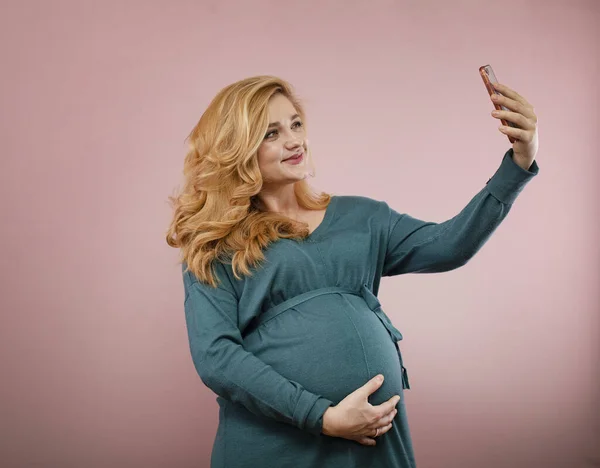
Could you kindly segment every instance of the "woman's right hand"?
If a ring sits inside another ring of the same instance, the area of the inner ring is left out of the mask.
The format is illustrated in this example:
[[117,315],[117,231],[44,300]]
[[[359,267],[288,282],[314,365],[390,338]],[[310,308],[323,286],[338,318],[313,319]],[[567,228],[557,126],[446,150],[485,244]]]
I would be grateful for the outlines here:
[[322,433],[334,437],[338,437],[356,441],[364,445],[376,445],[375,434],[379,437],[391,429],[393,419],[397,412],[396,406],[400,398],[399,394],[394,396],[380,405],[374,406],[368,402],[368,397],[378,389],[383,382],[383,375],[378,375],[344,398],[338,405],[329,407],[323,415],[323,422]]

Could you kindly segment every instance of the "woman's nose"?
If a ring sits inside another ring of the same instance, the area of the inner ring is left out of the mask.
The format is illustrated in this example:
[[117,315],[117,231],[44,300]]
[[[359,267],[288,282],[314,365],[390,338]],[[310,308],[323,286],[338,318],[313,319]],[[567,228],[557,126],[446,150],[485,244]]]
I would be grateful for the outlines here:
[[286,147],[289,149],[293,149],[302,146],[302,139],[297,137],[292,136],[288,139],[286,143]]

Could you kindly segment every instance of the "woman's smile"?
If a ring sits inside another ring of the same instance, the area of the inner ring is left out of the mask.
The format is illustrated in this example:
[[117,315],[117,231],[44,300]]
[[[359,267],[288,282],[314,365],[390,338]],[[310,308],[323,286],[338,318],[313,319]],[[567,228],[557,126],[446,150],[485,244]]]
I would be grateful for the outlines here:
[[303,152],[295,156],[284,160],[283,162],[289,164],[296,165],[302,162],[304,158],[304,154]]

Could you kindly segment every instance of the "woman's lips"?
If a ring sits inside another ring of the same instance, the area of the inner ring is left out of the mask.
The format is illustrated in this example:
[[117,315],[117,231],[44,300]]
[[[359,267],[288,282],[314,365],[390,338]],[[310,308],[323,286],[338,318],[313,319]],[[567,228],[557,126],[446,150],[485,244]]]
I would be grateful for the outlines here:
[[283,161],[284,162],[286,163],[295,165],[300,163],[303,159],[304,153],[302,153],[294,157],[289,158]]

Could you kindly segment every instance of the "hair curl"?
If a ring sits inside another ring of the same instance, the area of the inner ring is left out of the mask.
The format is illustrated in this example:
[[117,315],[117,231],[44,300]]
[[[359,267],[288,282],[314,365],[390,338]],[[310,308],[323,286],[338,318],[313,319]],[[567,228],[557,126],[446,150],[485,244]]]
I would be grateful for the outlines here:
[[[214,287],[218,285],[213,262],[230,262],[235,277],[240,279],[242,275],[251,276],[251,269],[259,265],[264,258],[263,249],[280,238],[304,239],[309,233],[308,225],[263,209],[257,197],[264,183],[258,165],[257,152],[268,127],[268,102],[275,93],[283,93],[291,102],[304,122],[306,112],[289,82],[273,76],[255,76],[234,83],[222,89],[214,98],[186,139],[190,147],[185,157],[183,187],[178,195],[168,197],[174,212],[166,237],[169,246],[181,249],[180,263],[185,262],[188,268],[199,280]],[[306,181],[295,182],[294,191],[299,204],[304,209],[318,210],[326,208],[332,197],[326,193],[316,194]]]

